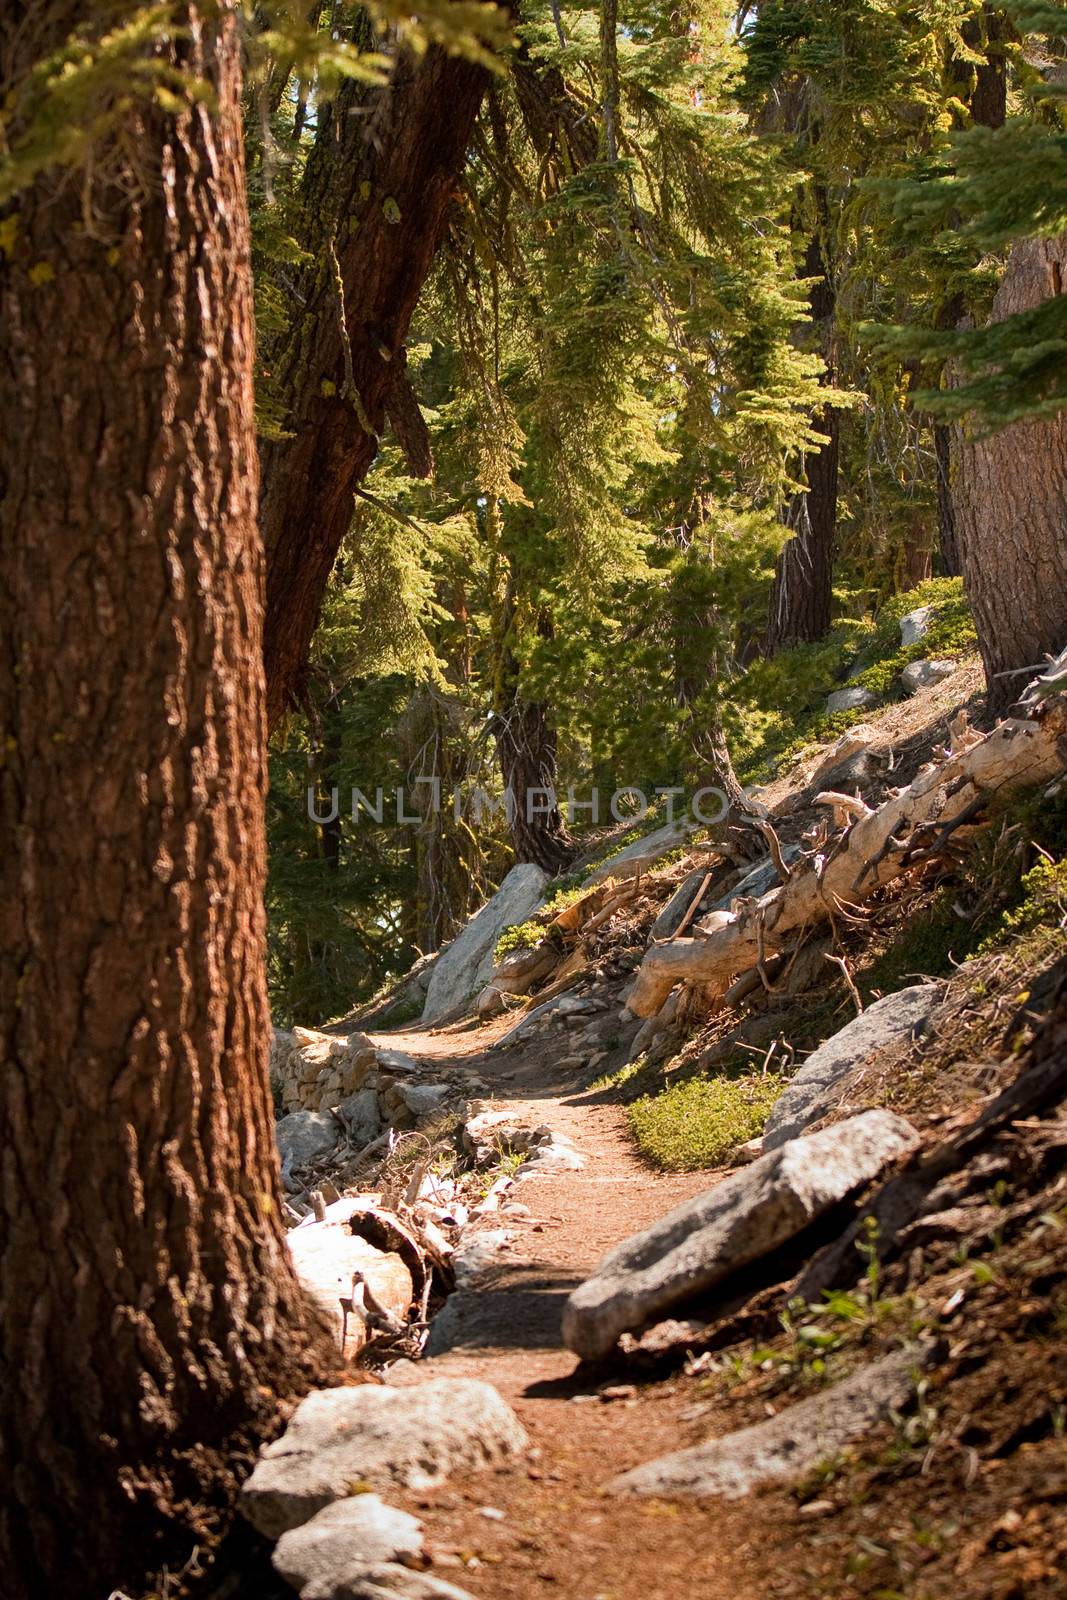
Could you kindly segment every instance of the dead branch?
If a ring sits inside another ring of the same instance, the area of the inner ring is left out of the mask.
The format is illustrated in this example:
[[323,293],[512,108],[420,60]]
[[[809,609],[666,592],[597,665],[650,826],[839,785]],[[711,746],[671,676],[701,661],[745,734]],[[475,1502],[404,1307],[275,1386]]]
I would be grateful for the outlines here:
[[993,792],[1010,792],[1047,782],[1063,773],[1067,760],[1067,695],[1048,699],[1032,718],[1006,720],[979,742],[942,763],[924,769],[904,792],[853,823],[836,851],[823,862],[806,862],[796,869],[788,882],[735,913],[706,940],[681,939],[648,950],[627,1003],[631,1013],[643,1017],[656,1014],[676,983],[726,984],[772,951],[780,951],[806,925],[825,923],[844,905],[863,900],[900,875],[908,841],[921,824],[935,822],[943,829]]

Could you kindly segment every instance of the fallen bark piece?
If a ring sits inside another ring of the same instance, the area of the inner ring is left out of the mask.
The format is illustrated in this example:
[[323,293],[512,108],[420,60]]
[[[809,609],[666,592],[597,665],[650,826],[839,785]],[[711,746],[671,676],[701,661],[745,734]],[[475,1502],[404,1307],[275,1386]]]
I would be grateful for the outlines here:
[[987,737],[920,773],[909,787],[851,826],[833,850],[794,869],[788,882],[748,906],[704,940],[679,939],[647,951],[627,1001],[628,1012],[643,1018],[657,1014],[676,983],[711,985],[724,991],[731,978],[857,903],[945,845],[954,828],[978,815],[987,796],[1033,787],[1061,774],[1067,762],[1067,695],[1046,699],[1032,719],[1001,722]]
[[423,1489],[444,1482],[451,1474],[484,1468],[525,1450],[529,1442],[521,1424],[494,1388],[478,1380],[437,1378],[414,1387],[397,1389],[367,1385],[313,1391],[299,1404],[282,1436],[264,1447],[254,1471],[241,1490],[240,1504],[243,1514],[264,1536],[275,1539],[306,1522],[330,1503],[348,1497],[359,1487],[382,1489],[398,1484]]
[[573,1292],[565,1305],[562,1324],[564,1344],[579,1356],[591,1360],[608,1355],[623,1332],[630,1332],[728,1279],[737,1270],[770,1253],[879,1174],[888,1164],[918,1149],[921,1140],[906,1120],[886,1110],[874,1110],[786,1145],[734,1173],[609,1252],[594,1274]]
[[881,998],[817,1048],[796,1073],[770,1113],[763,1137],[764,1151],[775,1149],[803,1133],[805,1129],[831,1112],[844,1094],[846,1080],[878,1051],[901,1040],[918,1037],[941,996],[941,987],[932,984],[913,986]]
[[378,1495],[367,1493],[331,1503],[304,1524],[281,1535],[271,1562],[283,1579],[303,1596],[312,1584],[321,1595],[336,1596],[343,1584],[360,1580],[369,1569],[407,1554],[416,1555],[422,1551],[422,1526],[414,1516],[385,1504]]
[[309,1584],[302,1593],[301,1600],[474,1600],[469,1593],[424,1571],[419,1571],[394,1563],[386,1563],[374,1567],[356,1578],[331,1587],[324,1587],[316,1583]]
[[796,1483],[887,1414],[907,1404],[915,1390],[917,1372],[931,1357],[926,1348],[915,1345],[873,1364],[825,1392],[816,1395],[763,1422],[718,1439],[657,1458],[615,1478],[607,1485],[609,1492],[669,1497],[677,1495],[738,1499],[764,1487]]

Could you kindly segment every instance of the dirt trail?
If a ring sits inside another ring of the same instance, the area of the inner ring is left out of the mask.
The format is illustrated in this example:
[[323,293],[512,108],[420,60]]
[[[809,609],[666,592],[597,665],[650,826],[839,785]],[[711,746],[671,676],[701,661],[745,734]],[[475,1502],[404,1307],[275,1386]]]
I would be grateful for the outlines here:
[[486,1099],[515,1112],[517,1120],[547,1124],[570,1138],[586,1163],[581,1171],[524,1179],[508,1197],[529,1208],[529,1216],[496,1215],[473,1222],[463,1243],[505,1227],[512,1236],[477,1287],[454,1294],[434,1335],[437,1353],[420,1365],[424,1374],[476,1377],[492,1383],[516,1410],[537,1448],[534,1460],[404,1500],[424,1521],[437,1572],[478,1596],[514,1600],[545,1590],[576,1600],[675,1600],[695,1594],[706,1600],[747,1600],[758,1593],[745,1578],[755,1535],[752,1506],[680,1506],[606,1498],[600,1488],[612,1475],[663,1451],[708,1435],[709,1415],[687,1416],[700,1395],[691,1379],[641,1384],[636,1392],[602,1400],[597,1389],[629,1384],[626,1372],[576,1375],[576,1358],[560,1345],[560,1319],[565,1298],[609,1247],[713,1182],[712,1174],[660,1175],[637,1159],[620,1109],[589,1101],[552,1063],[558,1046],[546,1040],[499,1053],[487,1049],[503,1029],[499,1022],[475,1031],[443,1030],[377,1036],[418,1057],[471,1067],[487,1086]]

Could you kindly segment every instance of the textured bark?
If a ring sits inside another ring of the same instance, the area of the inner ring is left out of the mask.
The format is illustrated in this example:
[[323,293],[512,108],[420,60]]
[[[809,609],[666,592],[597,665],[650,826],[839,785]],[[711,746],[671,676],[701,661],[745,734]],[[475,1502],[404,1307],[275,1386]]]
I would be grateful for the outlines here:
[[931,544],[931,533],[925,513],[917,513],[912,519],[904,535],[899,589],[904,592],[914,588],[932,576],[933,568],[932,564],[933,552]]
[[[1028,681],[1025,670],[1062,649],[1067,639],[1067,412],[1048,420],[1020,422],[979,440],[959,431],[953,491],[965,586],[974,615],[986,674],[989,710],[1000,714],[1016,700]],[[1054,241],[1023,241],[1015,245],[993,307],[994,321],[1034,307],[1067,285],[1067,236]]]
[[[122,148],[97,144],[90,234],[81,177],[47,175],[19,197],[16,246],[0,263],[0,374],[6,405],[0,446],[0,1076],[0,1568],[7,1600],[105,1595],[190,1554],[231,1499],[242,1450],[273,1424],[278,1400],[320,1374],[318,1324],[306,1309],[285,1250],[266,1063],[269,1024],[264,983],[264,728],[261,647],[263,560],[257,531],[249,252],[241,138],[239,37],[232,9],[179,8],[174,58],[213,84],[217,99],[175,119],[136,105],[123,115]],[[29,70],[27,37],[39,54],[93,17],[91,5],[9,6],[0,39],[9,83]]]
[[[961,29],[964,42],[975,52],[985,51],[985,58],[974,70],[974,81],[970,93],[970,111],[973,124],[995,129],[1005,125],[1007,106],[1007,83],[1004,45],[1013,35],[1004,13],[986,4],[980,18],[973,18]],[[956,432],[949,424],[937,422],[933,425],[941,570],[945,577],[962,577],[963,569],[952,491]],[[959,326],[967,311],[962,293],[957,293],[941,310],[936,323],[937,328],[948,329]]]
[[942,576],[957,577],[963,576],[951,483],[952,465],[952,428],[945,423],[935,423],[933,429],[937,498],[940,561]]
[[[837,513],[840,436],[839,412],[827,407],[812,419],[815,428],[827,436],[828,442],[806,462],[807,492],[794,496],[784,518],[792,533],[779,556],[769,609],[766,647],[768,655],[788,645],[819,640],[828,632],[831,620],[833,555]],[[835,294],[818,234],[809,241],[803,276],[818,279],[810,293],[811,318],[819,330],[819,350],[827,364],[826,383],[834,383],[832,362]]]
[[533,862],[552,875],[560,872],[573,856],[573,848],[555,798],[557,774],[555,730],[549,725],[545,704],[515,699],[505,710],[494,714],[492,726],[499,756],[505,793],[511,796],[509,821],[516,862]]
[[[416,470],[426,474],[430,464],[404,368],[403,346],[415,305],[445,230],[472,130],[489,79],[486,70],[433,48],[419,61],[407,54],[399,59],[384,90],[348,82],[331,106],[321,108],[320,129],[306,175],[302,242],[315,261],[298,279],[292,301],[301,308],[284,349],[269,355],[272,390],[290,437],[263,442],[261,518],[267,552],[268,574],[265,648],[268,721],[272,727],[301,694],[308,650],[329,575],[352,517],[354,493],[373,461],[389,413]],[[337,277],[343,282],[344,330]]]

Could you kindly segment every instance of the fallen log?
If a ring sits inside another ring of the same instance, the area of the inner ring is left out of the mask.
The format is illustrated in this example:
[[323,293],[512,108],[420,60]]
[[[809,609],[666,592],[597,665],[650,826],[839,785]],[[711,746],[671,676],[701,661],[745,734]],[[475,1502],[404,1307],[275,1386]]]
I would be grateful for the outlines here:
[[640,1018],[657,1014],[676,983],[716,985],[725,990],[732,977],[760,964],[790,941],[846,912],[921,860],[944,847],[956,827],[972,823],[989,796],[1032,787],[1061,775],[1067,767],[1067,695],[1048,699],[1027,719],[1007,719],[979,742],[920,772],[911,785],[876,810],[856,819],[825,851],[793,865],[790,880],[743,908],[707,939],[681,939],[654,947],[646,954],[627,1002],[629,1011]]

